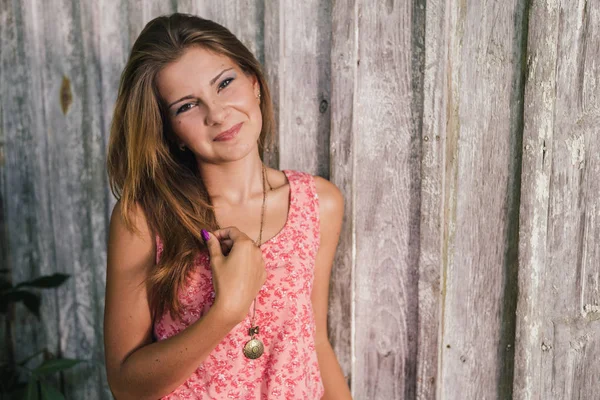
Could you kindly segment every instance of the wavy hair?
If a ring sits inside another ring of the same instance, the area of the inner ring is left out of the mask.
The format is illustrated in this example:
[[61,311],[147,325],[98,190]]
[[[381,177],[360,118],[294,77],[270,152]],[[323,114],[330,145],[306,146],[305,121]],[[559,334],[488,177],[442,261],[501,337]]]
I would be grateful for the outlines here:
[[120,203],[124,222],[130,231],[136,231],[130,212],[137,204],[143,210],[153,237],[159,236],[164,245],[160,261],[151,271],[147,280],[151,309],[154,316],[167,312],[180,317],[182,308],[177,295],[185,281],[199,251],[206,247],[200,233],[201,229],[214,230],[218,228],[212,204],[199,174],[195,157],[189,150],[183,152],[178,149],[176,138],[170,127],[166,110],[157,90],[156,77],[161,69],[180,58],[189,47],[196,46],[226,56],[235,62],[244,73],[255,75],[260,85],[261,101],[260,106],[263,122],[258,144],[261,159],[266,148],[271,145],[274,133],[274,117],[271,97],[260,63],[244,44],[226,28],[212,21],[195,16],[178,13],[155,18],[146,25],[135,42],[121,77],[111,128],[107,158],[107,169],[111,191]]

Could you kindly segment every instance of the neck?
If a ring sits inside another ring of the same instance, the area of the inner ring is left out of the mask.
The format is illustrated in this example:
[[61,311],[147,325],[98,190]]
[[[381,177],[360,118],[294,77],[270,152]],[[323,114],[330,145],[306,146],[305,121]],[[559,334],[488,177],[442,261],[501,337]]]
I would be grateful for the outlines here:
[[263,194],[263,186],[262,163],[257,153],[255,157],[249,157],[233,162],[222,164],[216,164],[199,162],[199,173],[213,205],[223,204],[235,206],[243,205],[258,197],[262,198]]

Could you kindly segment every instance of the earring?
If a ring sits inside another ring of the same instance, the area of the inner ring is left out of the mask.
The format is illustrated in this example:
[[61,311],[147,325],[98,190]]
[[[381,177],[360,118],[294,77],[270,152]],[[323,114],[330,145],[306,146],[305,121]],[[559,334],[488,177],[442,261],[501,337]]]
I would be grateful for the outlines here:
[[257,97],[259,100],[261,98],[261,94],[262,93],[258,92]]
[[179,149],[182,151],[185,151],[185,143],[184,145],[183,143],[179,145]]

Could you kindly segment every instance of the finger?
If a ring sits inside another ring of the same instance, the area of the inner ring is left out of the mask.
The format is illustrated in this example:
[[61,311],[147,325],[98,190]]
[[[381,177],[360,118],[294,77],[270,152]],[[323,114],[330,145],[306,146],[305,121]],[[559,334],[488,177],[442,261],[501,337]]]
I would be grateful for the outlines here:
[[219,240],[215,237],[215,235],[203,230],[207,234],[202,236],[205,238],[210,258],[212,259],[215,258],[223,257]]
[[236,227],[231,226],[214,231],[213,233],[217,238],[220,241],[228,239],[232,240],[233,243],[239,240],[248,237]]

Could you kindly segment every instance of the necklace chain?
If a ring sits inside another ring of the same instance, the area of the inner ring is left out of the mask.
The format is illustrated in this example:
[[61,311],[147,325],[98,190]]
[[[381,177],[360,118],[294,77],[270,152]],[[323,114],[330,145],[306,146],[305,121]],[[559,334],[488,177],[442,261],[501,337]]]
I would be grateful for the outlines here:
[[[250,358],[256,358],[261,356],[263,347],[262,343],[258,339],[258,346],[255,343],[254,335],[259,333],[259,327],[254,325],[256,310],[256,296],[253,301],[253,310],[249,332],[251,339],[247,344],[244,350],[245,355]],[[261,161],[262,170],[262,177],[263,199],[261,211],[261,220],[258,240],[255,243],[257,247],[260,247],[262,240],[262,236],[264,221],[264,217],[266,206],[266,187],[265,180],[269,187],[270,192],[272,188],[266,177],[266,166]],[[218,229],[221,229],[218,223],[217,224]],[[256,348],[260,347],[260,350]]]
[[[259,233],[259,237],[256,243],[257,247],[260,247],[262,240],[262,236],[265,210],[266,206],[266,187],[265,183],[266,177],[266,170],[265,166],[261,162],[262,168],[262,178],[263,198],[261,214],[261,220]],[[253,302],[253,312],[251,320],[251,331],[258,333],[257,328],[255,332],[254,324],[256,308],[256,296]],[[255,335],[251,332],[252,337]]]

